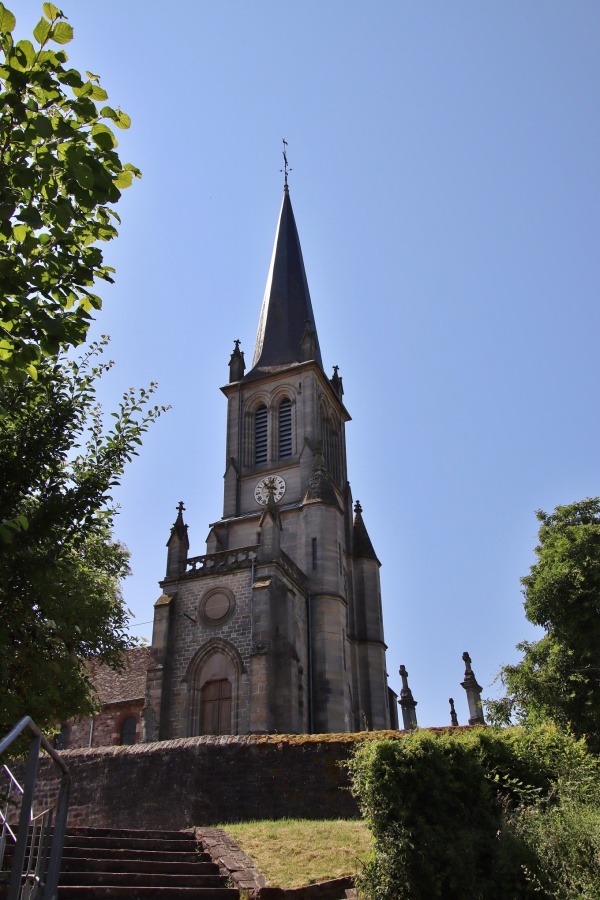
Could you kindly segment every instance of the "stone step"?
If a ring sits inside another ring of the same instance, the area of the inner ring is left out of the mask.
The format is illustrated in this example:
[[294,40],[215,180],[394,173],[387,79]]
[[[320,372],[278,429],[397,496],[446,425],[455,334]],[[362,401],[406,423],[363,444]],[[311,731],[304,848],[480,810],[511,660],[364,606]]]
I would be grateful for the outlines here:
[[188,831],[158,830],[109,828],[101,828],[82,826],[70,826],[67,830],[67,835],[78,836],[105,837],[126,838],[141,838],[184,841],[195,840],[194,832]]
[[64,845],[65,849],[69,848],[93,848],[116,849],[147,850],[186,852],[193,852],[198,845],[194,838],[189,837],[185,840],[167,840],[137,837],[133,838],[107,837],[97,837],[90,835],[73,835],[67,832]]
[[221,874],[202,875],[172,874],[165,873],[159,874],[136,872],[95,871],[81,872],[61,872],[59,882],[59,891],[64,886],[76,885],[89,886],[97,886],[168,887],[184,887],[188,888],[219,887],[224,883]]
[[213,888],[159,887],[99,886],[93,887],[77,885],[59,887],[58,900],[114,900],[239,900],[239,893],[237,889],[218,887]]
[[[163,830],[144,831],[131,829],[98,829],[87,827],[76,827],[67,829],[58,892],[58,900],[126,900],[235,900],[239,900],[239,890],[225,887],[226,880],[219,872],[219,868],[196,840],[192,832],[175,832]],[[0,877],[0,900],[7,896],[7,888]],[[8,852],[6,862],[10,861],[12,847]]]
[[212,862],[209,854],[200,850],[187,852],[104,848],[93,847],[74,847],[64,848],[63,859],[75,859],[88,858],[105,859],[176,862],[188,863],[205,862]]
[[[91,885],[59,885],[58,900],[116,900],[162,900],[239,900],[239,892],[236,888],[216,887],[173,887],[157,886]],[[1,872],[1,876],[7,875],[0,882],[0,900],[4,900],[8,897],[8,873]]]
[[106,872],[110,871],[121,872],[138,872],[162,874],[219,875],[218,865],[212,862],[185,861],[181,862],[176,860],[162,861],[149,858],[141,860],[138,856],[132,859],[116,858],[113,853],[109,858],[98,858],[95,854],[92,858],[86,857],[68,858],[63,856],[62,872]]
[[[186,864],[204,863],[211,864],[211,856],[202,850],[186,852],[122,849],[89,847],[85,848],[79,847],[64,848],[63,861],[72,861],[91,858],[103,860],[115,860],[120,861],[127,860],[147,862],[163,862],[171,864],[181,863]],[[5,854],[5,861],[8,865],[12,857],[12,847],[7,846]]]

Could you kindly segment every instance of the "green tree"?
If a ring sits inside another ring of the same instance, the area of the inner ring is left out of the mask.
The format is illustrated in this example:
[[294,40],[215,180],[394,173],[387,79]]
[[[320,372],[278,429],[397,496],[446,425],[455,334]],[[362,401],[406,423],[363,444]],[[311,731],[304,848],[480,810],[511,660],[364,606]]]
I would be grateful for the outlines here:
[[96,280],[112,281],[112,269],[104,264],[98,242],[114,239],[118,218],[113,206],[140,170],[119,160],[113,126],[129,128],[129,117],[103,103],[107,98],[97,76],[67,67],[68,57],[61,47],[72,40],[73,29],[53,3],[43,3],[43,15],[33,31],[34,41],[13,39],[16,17],[0,3],[0,732],[28,713],[43,727],[67,717],[93,712],[94,702],[86,664],[92,657],[117,667],[130,644],[120,582],[128,572],[128,551],[112,537],[115,508],[111,494],[149,425],[163,409],[149,406],[153,389],[125,392],[111,429],[105,429],[95,395],[97,381],[111,365],[98,360],[106,340],[92,346],[78,363],[65,357],[64,350],[84,342],[93,313],[102,303],[92,289]]
[[0,381],[35,377],[43,355],[56,355],[61,347],[79,345],[85,340],[93,312],[101,307],[101,299],[92,289],[96,279],[112,282],[113,269],[105,265],[98,243],[116,237],[118,217],[112,206],[140,171],[130,164],[122,164],[116,151],[117,141],[111,126],[128,129],[130,122],[128,115],[103,103],[108,98],[96,75],[88,71],[85,78],[67,64],[68,56],[60,46],[70,42],[74,31],[64,15],[51,3],[43,3],[43,15],[33,31],[34,41],[13,39],[16,17],[0,2]]
[[96,382],[112,365],[98,359],[106,340],[91,347],[78,363],[64,358],[39,361],[38,378],[2,385],[0,397],[5,413],[0,436],[0,516],[10,520],[24,515],[29,527],[12,532],[0,553],[0,734],[27,713],[42,727],[77,714],[86,715],[94,709],[86,664],[93,657],[117,667],[131,642],[126,631],[128,614],[120,590],[121,579],[128,574],[128,551],[111,536],[116,508],[112,496],[127,463],[136,452],[143,433],[164,408],[149,405],[154,388],[126,391],[108,429],[96,400]]
[[551,515],[539,510],[536,515],[541,523],[535,563],[523,580],[526,618],[531,622],[545,629],[545,634],[539,641],[523,642],[517,646],[525,655],[519,663],[502,667],[499,677],[507,692],[501,700],[486,702],[492,721],[506,724],[513,718],[522,723],[554,722],[564,728],[570,728],[577,736],[585,736],[593,749],[600,750],[600,498],[589,498],[568,506],[558,506]]

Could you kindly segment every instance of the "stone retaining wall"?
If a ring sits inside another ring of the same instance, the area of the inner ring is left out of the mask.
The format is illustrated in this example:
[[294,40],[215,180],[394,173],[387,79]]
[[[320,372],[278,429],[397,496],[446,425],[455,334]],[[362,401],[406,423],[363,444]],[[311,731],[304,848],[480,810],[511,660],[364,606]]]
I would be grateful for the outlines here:
[[[347,774],[343,766],[357,740],[376,737],[400,737],[399,731],[360,735],[200,737],[134,745],[66,751],[62,754],[72,776],[69,825],[148,829],[180,829],[193,826],[210,826],[223,822],[270,818],[296,817],[318,819],[359,817],[356,802],[349,792]],[[47,805],[57,794],[57,780],[47,759],[40,761],[37,803]]]

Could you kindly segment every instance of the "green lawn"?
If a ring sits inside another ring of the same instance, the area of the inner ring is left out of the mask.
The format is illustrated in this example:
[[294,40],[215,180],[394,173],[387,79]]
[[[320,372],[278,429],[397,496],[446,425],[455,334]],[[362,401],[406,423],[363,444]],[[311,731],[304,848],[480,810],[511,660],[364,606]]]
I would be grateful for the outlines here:
[[284,819],[280,820],[218,825],[228,832],[265,875],[269,885],[285,888],[298,887],[338,877],[356,874],[360,869],[361,863],[369,854],[371,846],[371,836],[366,826],[361,821],[347,820],[321,821]]

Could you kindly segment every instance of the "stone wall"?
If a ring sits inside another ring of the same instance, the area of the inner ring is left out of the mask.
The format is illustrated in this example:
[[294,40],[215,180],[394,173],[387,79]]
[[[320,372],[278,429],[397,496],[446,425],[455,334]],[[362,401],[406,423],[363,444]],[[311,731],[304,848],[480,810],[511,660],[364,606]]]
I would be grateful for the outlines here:
[[73,720],[69,724],[68,749],[81,749],[90,747],[90,741],[93,748],[110,746],[121,743],[121,728],[125,718],[132,717],[136,719],[136,729],[135,744],[142,739],[142,731],[141,716],[144,703],[143,699],[105,705],[100,713],[92,719],[88,718]]
[[[105,827],[179,829],[192,826],[208,826],[226,822],[268,818],[297,817],[320,819],[358,816],[357,806],[348,789],[347,774],[342,764],[347,760],[357,739],[400,736],[400,732],[381,732],[362,735],[196,737],[163,742],[69,751],[62,754],[72,776],[69,824]],[[57,782],[48,760],[40,762],[40,779],[36,803],[47,805],[56,796]]]

